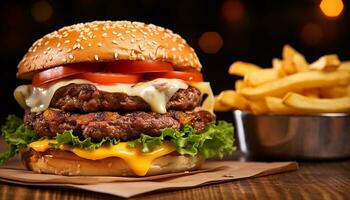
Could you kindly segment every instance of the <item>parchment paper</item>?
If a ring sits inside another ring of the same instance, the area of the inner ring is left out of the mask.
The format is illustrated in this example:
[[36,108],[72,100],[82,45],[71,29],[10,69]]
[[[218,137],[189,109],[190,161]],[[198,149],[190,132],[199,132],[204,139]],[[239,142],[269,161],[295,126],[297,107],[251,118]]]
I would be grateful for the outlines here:
[[26,185],[49,186],[72,188],[85,190],[113,195],[123,197],[129,197],[153,191],[182,189],[223,182],[231,181],[239,179],[256,177],[297,170],[298,166],[296,162],[275,162],[271,163],[257,162],[220,161],[207,161],[200,170],[190,172],[176,173],[158,176],[142,177],[132,177],[128,178],[122,177],[92,176],[66,176],[42,174],[37,174],[24,169],[22,165],[17,161],[12,161],[0,169],[0,180],[17,184]]

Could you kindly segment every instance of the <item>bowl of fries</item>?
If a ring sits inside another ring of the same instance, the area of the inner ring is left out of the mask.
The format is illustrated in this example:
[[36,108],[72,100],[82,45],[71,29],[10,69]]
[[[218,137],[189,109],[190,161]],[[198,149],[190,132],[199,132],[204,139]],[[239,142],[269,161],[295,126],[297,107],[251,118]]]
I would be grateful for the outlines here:
[[341,62],[336,54],[326,55],[311,63],[307,62],[304,56],[288,45],[284,45],[282,53],[282,59],[273,58],[271,68],[263,68],[254,64],[240,61],[234,62],[229,69],[229,74],[244,77],[235,82],[235,90],[225,90],[215,97],[215,112],[233,110],[239,144],[242,152],[251,157],[281,159],[327,159],[346,158],[350,157],[350,145],[346,144],[350,137],[348,126],[350,122],[350,62]]

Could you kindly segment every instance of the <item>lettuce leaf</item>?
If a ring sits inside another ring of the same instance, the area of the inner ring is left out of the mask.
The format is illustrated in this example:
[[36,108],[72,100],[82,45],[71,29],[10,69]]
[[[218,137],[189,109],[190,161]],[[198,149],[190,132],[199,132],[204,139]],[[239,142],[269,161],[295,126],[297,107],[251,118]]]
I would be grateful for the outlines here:
[[181,131],[170,128],[163,129],[160,136],[154,137],[143,134],[138,139],[128,142],[129,146],[134,147],[141,145],[143,152],[150,152],[159,145],[165,140],[171,141],[176,148],[178,153],[194,156],[200,153],[207,158],[213,157],[217,156],[221,158],[223,157],[225,153],[232,153],[235,149],[234,145],[233,128],[232,124],[228,123],[224,121],[219,121],[217,125],[213,124],[208,124],[202,133],[198,134],[196,130],[189,125],[185,125]]
[[[141,134],[140,138],[128,142],[129,146],[132,147],[141,146],[143,152],[150,152],[166,140],[171,142],[176,148],[177,152],[183,155],[189,155],[194,156],[200,153],[207,158],[218,156],[218,157],[222,158],[225,153],[231,153],[236,149],[233,145],[234,141],[233,136],[233,128],[232,124],[220,120],[217,125],[213,123],[207,125],[203,132],[199,134],[194,128],[189,125],[184,126],[182,130],[177,130],[170,128],[162,129],[159,137],[154,137],[143,134]],[[1,128],[1,135],[9,146],[9,148],[4,152],[0,154],[0,165],[2,164],[19,152],[20,149],[25,148],[31,143],[38,140],[43,139],[33,131],[25,127],[23,120],[13,115],[9,115],[5,124]],[[105,138],[98,142],[91,141],[91,138],[81,140],[78,136],[74,136],[72,130],[68,130],[61,134],[57,134],[55,138],[58,143],[50,144],[53,148],[57,148],[61,145],[66,144],[76,147],[90,150],[98,148],[104,145],[116,145],[120,140]]]
[[116,139],[103,138],[100,142],[95,142],[91,141],[91,138],[89,138],[82,140],[77,136],[74,136],[73,134],[73,130],[68,130],[61,134],[57,134],[55,138],[57,141],[58,142],[54,144],[50,144],[55,148],[57,148],[61,145],[66,144],[71,145],[71,146],[89,150],[98,148],[105,144],[109,144],[114,145],[120,142]]
[[19,149],[27,147],[28,144],[39,139],[39,136],[33,131],[26,128],[22,120],[14,115],[9,115],[7,118],[7,122],[2,126],[1,127],[1,135],[9,146],[7,150],[4,152],[0,154],[0,164],[2,164],[12,157],[17,153],[18,153]]

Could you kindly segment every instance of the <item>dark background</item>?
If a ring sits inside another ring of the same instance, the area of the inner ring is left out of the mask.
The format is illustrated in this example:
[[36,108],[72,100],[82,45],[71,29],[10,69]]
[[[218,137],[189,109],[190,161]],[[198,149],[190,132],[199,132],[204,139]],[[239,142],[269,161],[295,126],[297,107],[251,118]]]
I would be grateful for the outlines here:
[[[344,60],[350,59],[350,18],[346,0],[344,9],[338,17],[328,17],[323,14],[319,6],[321,0],[278,1],[268,0],[230,0],[220,1],[216,0],[200,1],[189,0],[167,1],[146,0],[138,1],[129,0],[125,1],[112,0],[108,1],[96,0],[64,1],[5,1],[1,0],[0,9],[0,48],[1,62],[0,85],[1,104],[0,122],[10,113],[21,115],[23,111],[14,100],[12,94],[16,86],[25,82],[16,79],[17,64],[33,42],[45,34],[64,26],[80,22],[85,22],[97,20],[122,20],[139,21],[156,24],[170,29],[183,36],[196,51],[204,67],[203,72],[206,80],[211,82],[215,94],[221,90],[232,88],[236,77],[228,76],[227,71],[228,67],[233,61],[240,60],[252,62],[267,67],[271,66],[272,57],[281,57],[282,46],[287,43],[293,46],[305,55],[310,62],[327,53],[336,53]],[[231,119],[230,113],[218,115],[227,120]],[[208,34],[202,35],[206,32],[217,32]]]

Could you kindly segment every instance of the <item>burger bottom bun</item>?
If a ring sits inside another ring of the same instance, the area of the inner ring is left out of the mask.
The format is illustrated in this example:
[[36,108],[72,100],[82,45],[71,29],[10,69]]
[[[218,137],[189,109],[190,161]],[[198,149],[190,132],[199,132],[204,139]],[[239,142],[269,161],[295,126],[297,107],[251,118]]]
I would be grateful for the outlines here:
[[[38,152],[32,149],[21,152],[22,161],[28,169],[38,173],[42,173],[73,176],[77,175],[114,176],[136,176],[136,175],[121,158],[113,157],[97,160],[90,160],[79,157],[71,152],[60,150],[48,150],[44,152]],[[163,174],[194,170],[199,169],[204,160],[203,156],[187,156],[175,154],[170,154],[158,158],[153,161],[146,175],[146,176]]]

